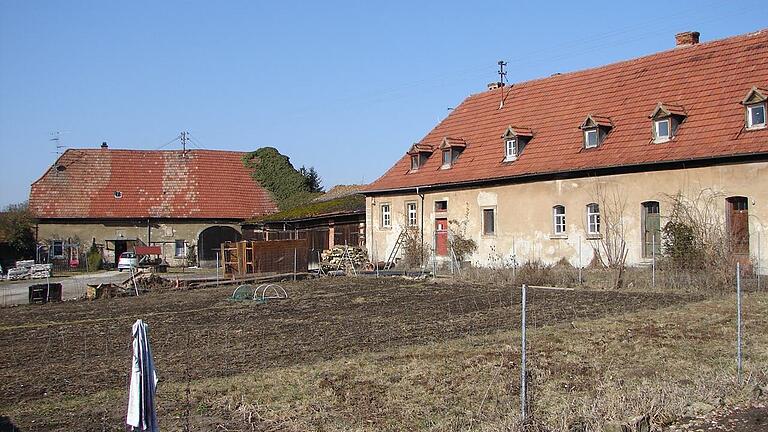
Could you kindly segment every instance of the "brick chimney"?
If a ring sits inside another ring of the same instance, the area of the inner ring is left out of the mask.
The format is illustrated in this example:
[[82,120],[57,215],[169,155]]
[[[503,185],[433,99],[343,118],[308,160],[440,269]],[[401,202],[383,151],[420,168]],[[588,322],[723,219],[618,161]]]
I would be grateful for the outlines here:
[[694,31],[692,32],[682,32],[675,35],[676,45],[677,47],[694,45],[699,43],[699,39],[700,33]]
[[106,141],[103,141],[101,145],[101,149],[108,149],[108,145]]

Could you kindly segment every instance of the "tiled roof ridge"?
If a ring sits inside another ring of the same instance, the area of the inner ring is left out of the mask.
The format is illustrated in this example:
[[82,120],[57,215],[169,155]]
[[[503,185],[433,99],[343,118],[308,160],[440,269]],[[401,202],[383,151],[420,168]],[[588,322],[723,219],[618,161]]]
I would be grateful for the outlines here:
[[[756,37],[768,31],[767,27],[753,32],[726,37],[684,46],[676,46],[672,48],[610,63],[566,72],[559,72],[555,74],[512,83],[508,86],[503,87],[504,90],[510,90],[517,86],[529,85],[541,81],[567,77],[580,74],[584,74],[593,72],[597,70],[623,66],[627,64],[642,61],[652,60],[654,57],[661,56],[676,52],[681,52],[685,50],[710,48],[715,44],[735,42],[740,39]],[[466,99],[478,96],[485,96],[489,94],[498,95],[499,89],[494,89],[490,90],[485,90],[475,93],[471,93]]]

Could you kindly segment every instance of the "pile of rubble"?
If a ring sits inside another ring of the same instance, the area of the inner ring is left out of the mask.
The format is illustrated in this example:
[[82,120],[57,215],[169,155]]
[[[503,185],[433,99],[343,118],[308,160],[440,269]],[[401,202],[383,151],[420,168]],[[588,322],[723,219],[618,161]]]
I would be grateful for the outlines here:
[[140,292],[164,289],[180,289],[180,284],[178,280],[176,281],[162,277],[152,272],[141,271],[136,273],[130,278],[123,282],[122,286],[130,289],[134,289],[134,281]]
[[356,247],[336,246],[330,250],[326,250],[322,252],[321,257],[324,270],[342,268],[348,267],[351,263],[355,268],[359,268],[365,265],[368,261],[367,252],[363,249]]
[[16,261],[15,267],[8,270],[7,277],[8,280],[18,280],[30,278],[33,279],[40,279],[50,277],[52,276],[52,264],[35,264],[34,260],[24,260],[22,261]]
[[188,285],[184,282],[168,279],[148,271],[143,270],[133,274],[133,275],[121,283],[117,284],[108,283],[95,285],[88,285],[86,292],[86,297],[90,300],[105,298],[132,296],[147,293],[153,291],[168,289],[172,290],[179,289],[189,289]]

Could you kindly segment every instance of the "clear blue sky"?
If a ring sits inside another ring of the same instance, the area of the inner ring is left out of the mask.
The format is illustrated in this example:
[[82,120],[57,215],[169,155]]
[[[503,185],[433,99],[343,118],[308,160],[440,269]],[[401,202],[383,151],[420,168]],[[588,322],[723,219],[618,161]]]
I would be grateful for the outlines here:
[[0,206],[26,200],[30,185],[56,159],[50,132],[61,131],[61,142],[68,147],[95,147],[107,140],[112,148],[156,149],[187,129],[204,148],[242,150],[274,145],[296,165],[316,166],[326,185],[374,180],[466,96],[481,91],[496,78],[497,60],[508,60],[509,80],[513,82],[605,64],[673,48],[676,31],[700,30],[702,42],[768,28],[768,7],[764,1],[588,2],[439,1],[339,2],[174,1],[148,2],[0,0]]

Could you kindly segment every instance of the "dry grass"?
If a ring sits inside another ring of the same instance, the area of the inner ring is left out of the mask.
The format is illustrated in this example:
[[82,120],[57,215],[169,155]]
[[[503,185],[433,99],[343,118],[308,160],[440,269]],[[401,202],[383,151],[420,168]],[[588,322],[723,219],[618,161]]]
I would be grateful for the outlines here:
[[[468,267],[463,269],[457,279],[464,282],[487,284],[519,285],[524,284],[538,286],[577,287],[598,290],[614,290],[615,271],[597,266],[591,266],[581,270],[581,283],[579,283],[579,270],[566,262],[560,262],[554,265],[548,265],[533,260],[519,265],[514,269],[508,265],[497,267]],[[649,267],[626,267],[623,273],[624,285],[619,291],[655,292],[686,293],[721,295],[735,290],[735,265],[726,267],[720,266],[713,268],[695,270],[683,270],[665,267],[661,262],[655,272],[655,285],[653,281],[653,270]],[[756,274],[742,273],[742,288],[746,291],[765,291],[768,286],[768,277],[764,277],[758,290]]]
[[[603,319],[531,330],[529,356],[534,378],[534,414],[540,425],[549,430],[567,430],[569,425],[580,420],[591,430],[600,430],[606,421],[625,421],[637,415],[650,414],[655,424],[667,424],[687,413],[694,401],[716,405],[748,399],[754,384],[766,385],[768,377],[768,335],[762,331],[767,326],[768,296],[761,294],[746,298],[746,384],[740,387],[735,381],[733,299],[712,300],[674,308],[625,315],[617,319]],[[397,430],[467,430],[494,431],[518,429],[519,332],[506,332],[486,337],[477,337],[363,355],[313,365],[265,371],[231,378],[194,383],[192,390],[195,405],[223,417],[234,415],[254,424],[257,429],[349,431]]]

